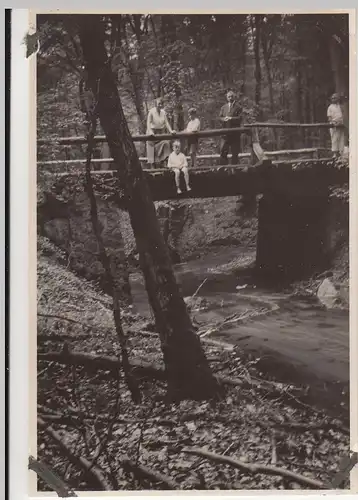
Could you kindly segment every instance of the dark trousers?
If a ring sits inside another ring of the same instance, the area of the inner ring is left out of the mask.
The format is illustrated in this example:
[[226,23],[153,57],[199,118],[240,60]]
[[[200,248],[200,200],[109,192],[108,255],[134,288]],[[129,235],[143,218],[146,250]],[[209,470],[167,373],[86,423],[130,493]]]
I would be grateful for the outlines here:
[[240,151],[240,138],[239,134],[234,136],[224,136],[221,142],[220,159],[220,164],[225,165],[229,163],[227,157],[230,149],[231,149],[232,157],[231,164],[234,165],[238,164],[238,155]]

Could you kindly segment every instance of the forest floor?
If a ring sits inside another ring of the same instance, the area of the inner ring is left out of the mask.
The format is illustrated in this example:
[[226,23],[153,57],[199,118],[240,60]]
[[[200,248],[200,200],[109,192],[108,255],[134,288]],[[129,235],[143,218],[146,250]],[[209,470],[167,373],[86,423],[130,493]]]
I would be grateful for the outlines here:
[[[162,370],[162,359],[159,340],[150,322],[129,310],[123,311],[123,326],[129,337],[130,362],[135,365],[142,396],[141,404],[134,404],[121,376],[113,368],[120,352],[114,328],[110,298],[86,281],[77,277],[65,267],[66,258],[54,247],[43,241],[39,244],[38,263],[38,458],[44,461],[74,490],[108,490],[216,489],[220,490],[325,488],[337,473],[340,460],[349,452],[349,430],[340,418],[329,417],[326,412],[305,402],[305,389],[286,382],[266,377],[258,368],[258,359],[239,348],[203,339],[203,346],[214,373],[227,390],[221,401],[183,401],[177,404],[167,404],[164,399],[166,387]],[[56,362],[56,354],[71,351],[77,366]],[[39,479],[38,488],[46,491],[44,483]],[[83,354],[76,357],[72,351]]]

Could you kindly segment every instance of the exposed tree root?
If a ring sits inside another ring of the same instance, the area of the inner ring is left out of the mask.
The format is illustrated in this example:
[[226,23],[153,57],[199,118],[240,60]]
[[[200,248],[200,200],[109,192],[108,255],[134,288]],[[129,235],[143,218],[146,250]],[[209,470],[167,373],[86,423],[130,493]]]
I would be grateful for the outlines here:
[[37,422],[39,427],[55,442],[70,461],[74,465],[78,467],[84,471],[92,480],[95,485],[101,490],[113,490],[112,486],[108,483],[106,479],[98,467],[94,466],[91,467],[91,463],[86,459],[82,457],[75,456],[71,450],[63,441],[58,433],[51,426],[47,426],[44,420],[38,417]]
[[123,469],[127,472],[133,473],[135,477],[139,480],[148,480],[161,483],[163,485],[163,489],[170,490],[177,490],[181,489],[179,484],[169,477],[161,473],[155,471],[143,465],[137,464],[130,460],[123,460],[122,463]]
[[206,458],[217,463],[224,463],[232,466],[238,469],[243,470],[252,474],[264,474],[280,476],[294,482],[310,488],[319,490],[328,489],[328,487],[318,480],[312,479],[302,475],[276,466],[259,464],[255,464],[244,462],[225,456],[210,452],[206,450],[198,448],[183,448],[181,452]]

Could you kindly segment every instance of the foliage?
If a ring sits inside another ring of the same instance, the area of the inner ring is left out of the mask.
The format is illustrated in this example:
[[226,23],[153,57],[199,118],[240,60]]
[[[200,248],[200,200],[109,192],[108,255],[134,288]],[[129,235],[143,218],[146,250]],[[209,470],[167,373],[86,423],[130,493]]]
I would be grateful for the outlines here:
[[[117,75],[120,94],[131,132],[144,132],[147,112],[157,95],[164,95],[167,110],[174,125],[179,121],[179,129],[187,122],[187,110],[192,104],[196,106],[204,127],[217,127],[220,107],[225,101],[226,88],[235,89],[244,101],[245,119],[259,117],[263,120],[314,122],[325,122],[329,96],[335,89],[348,96],[348,32],[347,15],[264,14],[260,15],[126,15],[102,16],[106,27],[108,56]],[[82,133],[78,86],[83,64],[76,16],[41,15],[38,22],[39,30],[43,32],[38,64],[39,112],[39,138],[73,132]],[[329,133],[302,133],[264,132],[266,148],[328,146]],[[259,51],[260,83],[255,68],[255,38],[260,35]],[[58,148],[46,152],[46,159],[60,158]],[[332,61],[322,65],[320,61]]]

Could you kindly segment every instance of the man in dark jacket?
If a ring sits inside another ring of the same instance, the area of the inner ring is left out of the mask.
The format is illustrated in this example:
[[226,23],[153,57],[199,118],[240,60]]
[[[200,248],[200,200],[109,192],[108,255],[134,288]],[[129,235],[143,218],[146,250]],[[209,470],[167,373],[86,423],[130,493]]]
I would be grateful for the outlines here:
[[[226,96],[228,101],[220,110],[219,118],[224,128],[231,128],[240,127],[241,123],[242,107],[236,99],[233,91],[228,91]],[[220,164],[228,164],[227,158],[230,148],[232,155],[232,165],[238,164],[238,156],[240,149],[240,133],[231,133],[221,138],[220,159]]]

